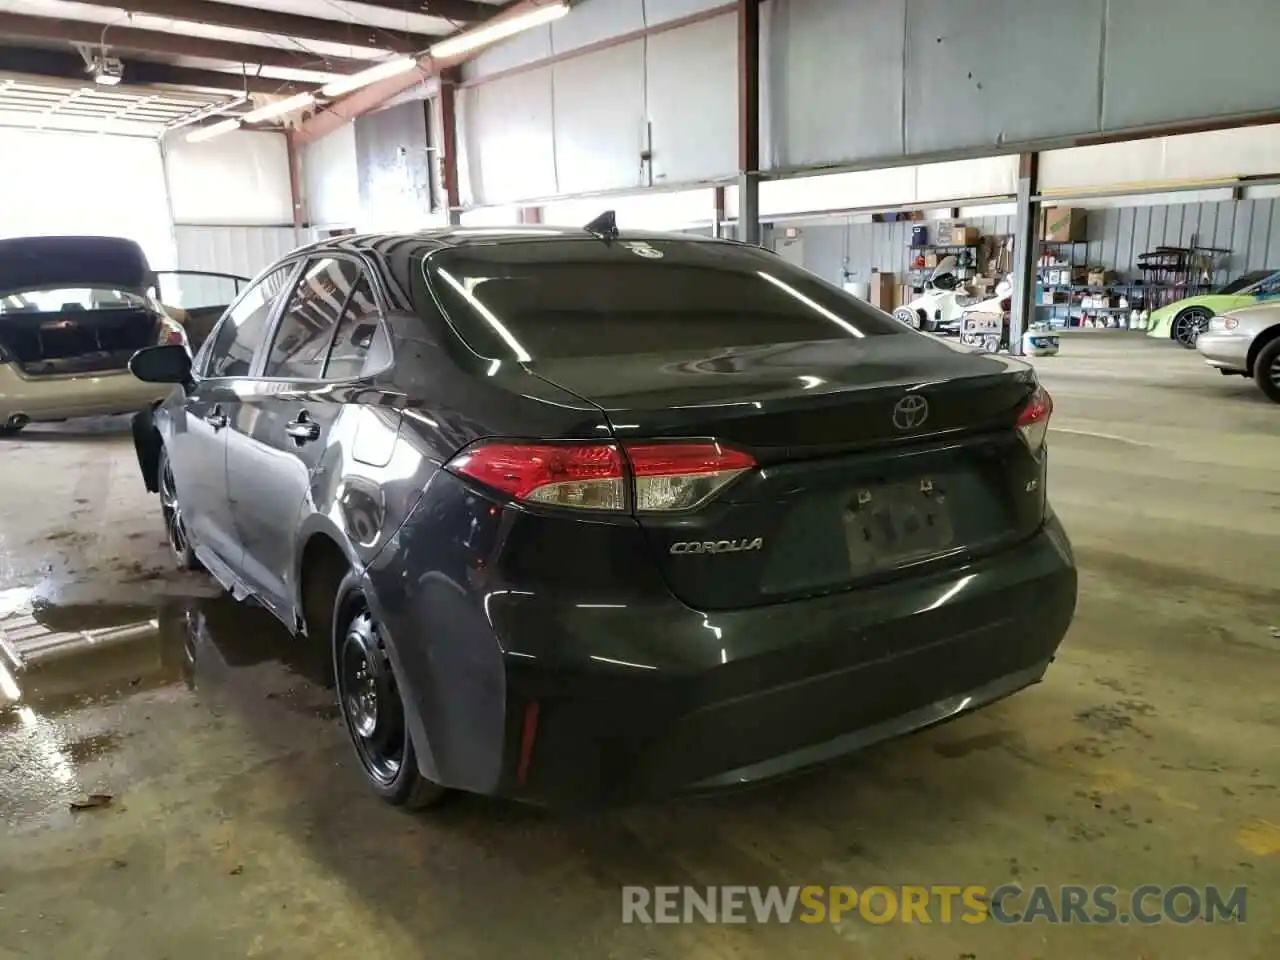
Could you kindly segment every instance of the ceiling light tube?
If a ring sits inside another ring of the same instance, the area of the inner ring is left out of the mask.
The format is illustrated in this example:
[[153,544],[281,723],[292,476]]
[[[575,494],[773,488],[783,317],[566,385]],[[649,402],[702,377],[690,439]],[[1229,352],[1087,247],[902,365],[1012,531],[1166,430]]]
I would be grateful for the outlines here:
[[311,93],[307,92],[270,103],[243,114],[241,118],[244,122],[252,123],[267,120],[287,114],[311,105],[315,102],[315,96]]
[[193,143],[205,141],[240,128],[241,122],[239,118],[230,118],[211,125],[200,127],[187,134],[186,140]]
[[563,1],[547,4],[517,15],[502,18],[460,33],[433,45],[429,51],[432,58],[441,59],[462,55],[538,26],[548,24],[565,16],[570,10],[569,4]]
[[405,55],[350,75],[339,78],[323,86],[319,92],[326,98],[338,97],[361,87],[405,73],[418,67],[417,59]]

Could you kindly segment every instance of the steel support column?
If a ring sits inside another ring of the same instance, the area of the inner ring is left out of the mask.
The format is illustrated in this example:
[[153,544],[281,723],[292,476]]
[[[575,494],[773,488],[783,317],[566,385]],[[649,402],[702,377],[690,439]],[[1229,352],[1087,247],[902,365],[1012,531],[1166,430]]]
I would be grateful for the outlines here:
[[726,191],[723,186],[715,186],[713,194],[713,208],[712,235],[716,238],[722,238],[725,234],[725,211]]
[[1034,302],[1040,229],[1040,204],[1035,198],[1039,195],[1038,175],[1039,153],[1021,153],[1017,185],[1014,254],[1013,292],[1010,321],[1010,352],[1016,354],[1022,353],[1022,336],[1034,317]]
[[439,89],[442,142],[442,163],[441,176],[445,197],[445,207],[448,224],[459,225],[461,210],[457,149],[458,137],[457,130],[456,93],[458,75],[455,67],[441,72]]
[[738,221],[737,239],[750,243],[759,243],[761,238],[759,212],[760,72],[760,0],[738,0],[738,58],[739,154]]
[[308,219],[303,179],[301,151],[292,130],[284,132],[286,143],[293,225],[295,233],[295,243],[301,245],[304,241],[302,233]]

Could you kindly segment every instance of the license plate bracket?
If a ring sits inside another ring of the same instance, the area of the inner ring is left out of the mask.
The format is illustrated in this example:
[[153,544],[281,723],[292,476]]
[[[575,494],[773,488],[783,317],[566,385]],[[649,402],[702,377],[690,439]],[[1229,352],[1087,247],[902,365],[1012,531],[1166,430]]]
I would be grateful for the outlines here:
[[954,545],[954,532],[945,485],[934,478],[919,478],[914,480],[855,489],[842,515],[851,572],[856,575],[900,566],[945,552]]

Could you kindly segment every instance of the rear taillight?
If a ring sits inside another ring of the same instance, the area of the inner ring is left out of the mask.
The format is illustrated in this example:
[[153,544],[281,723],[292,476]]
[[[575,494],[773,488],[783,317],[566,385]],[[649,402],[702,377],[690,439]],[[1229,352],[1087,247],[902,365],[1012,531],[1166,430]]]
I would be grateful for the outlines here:
[[1033,453],[1039,453],[1045,445],[1049,421],[1053,408],[1052,398],[1042,386],[1038,385],[1018,417],[1017,426],[1022,437]]
[[591,444],[485,443],[466,451],[448,464],[448,469],[522,501],[553,506],[595,510],[622,511],[630,509],[628,486],[634,489],[637,512],[665,512],[687,510],[700,505],[756,463],[748,454],[711,442],[650,443],[632,442],[623,444]]
[[619,448],[612,444],[578,444],[570,445],[493,443],[476,447],[453,460],[448,466],[453,472],[466,476],[519,500],[555,506],[602,510],[626,510],[626,472]]
[[691,509],[701,504],[742,473],[756,465],[754,459],[743,452],[727,448],[713,442],[661,444],[627,443],[624,448],[631,465],[635,483],[636,508],[638,512],[670,511]]

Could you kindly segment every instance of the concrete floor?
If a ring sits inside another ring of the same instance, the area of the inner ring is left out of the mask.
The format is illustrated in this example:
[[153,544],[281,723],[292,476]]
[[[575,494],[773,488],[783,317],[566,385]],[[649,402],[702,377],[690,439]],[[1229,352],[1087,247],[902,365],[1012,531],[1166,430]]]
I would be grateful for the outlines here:
[[[1128,958],[1275,958],[1280,954],[1280,412],[1243,379],[1223,379],[1174,346],[1102,334],[1066,339],[1061,356],[1037,362],[1055,399],[1050,493],[1078,547],[1083,587],[1077,620],[1046,682],[973,717],[868,751],[843,767],[748,794],[566,819],[469,797],[418,817],[387,809],[363,790],[316,663],[263,614],[216,598],[201,577],[168,574],[155,500],[143,492],[127,435],[119,423],[31,430],[0,448],[0,618],[34,604],[36,619],[59,631],[142,622],[141,639],[18,676],[22,700],[0,709],[0,957],[89,958],[365,957],[688,958]],[[1247,924],[1175,926],[828,925],[621,925],[621,884],[977,884],[1032,883],[1250,885]],[[73,814],[67,804],[93,791],[112,794],[110,805]]]

